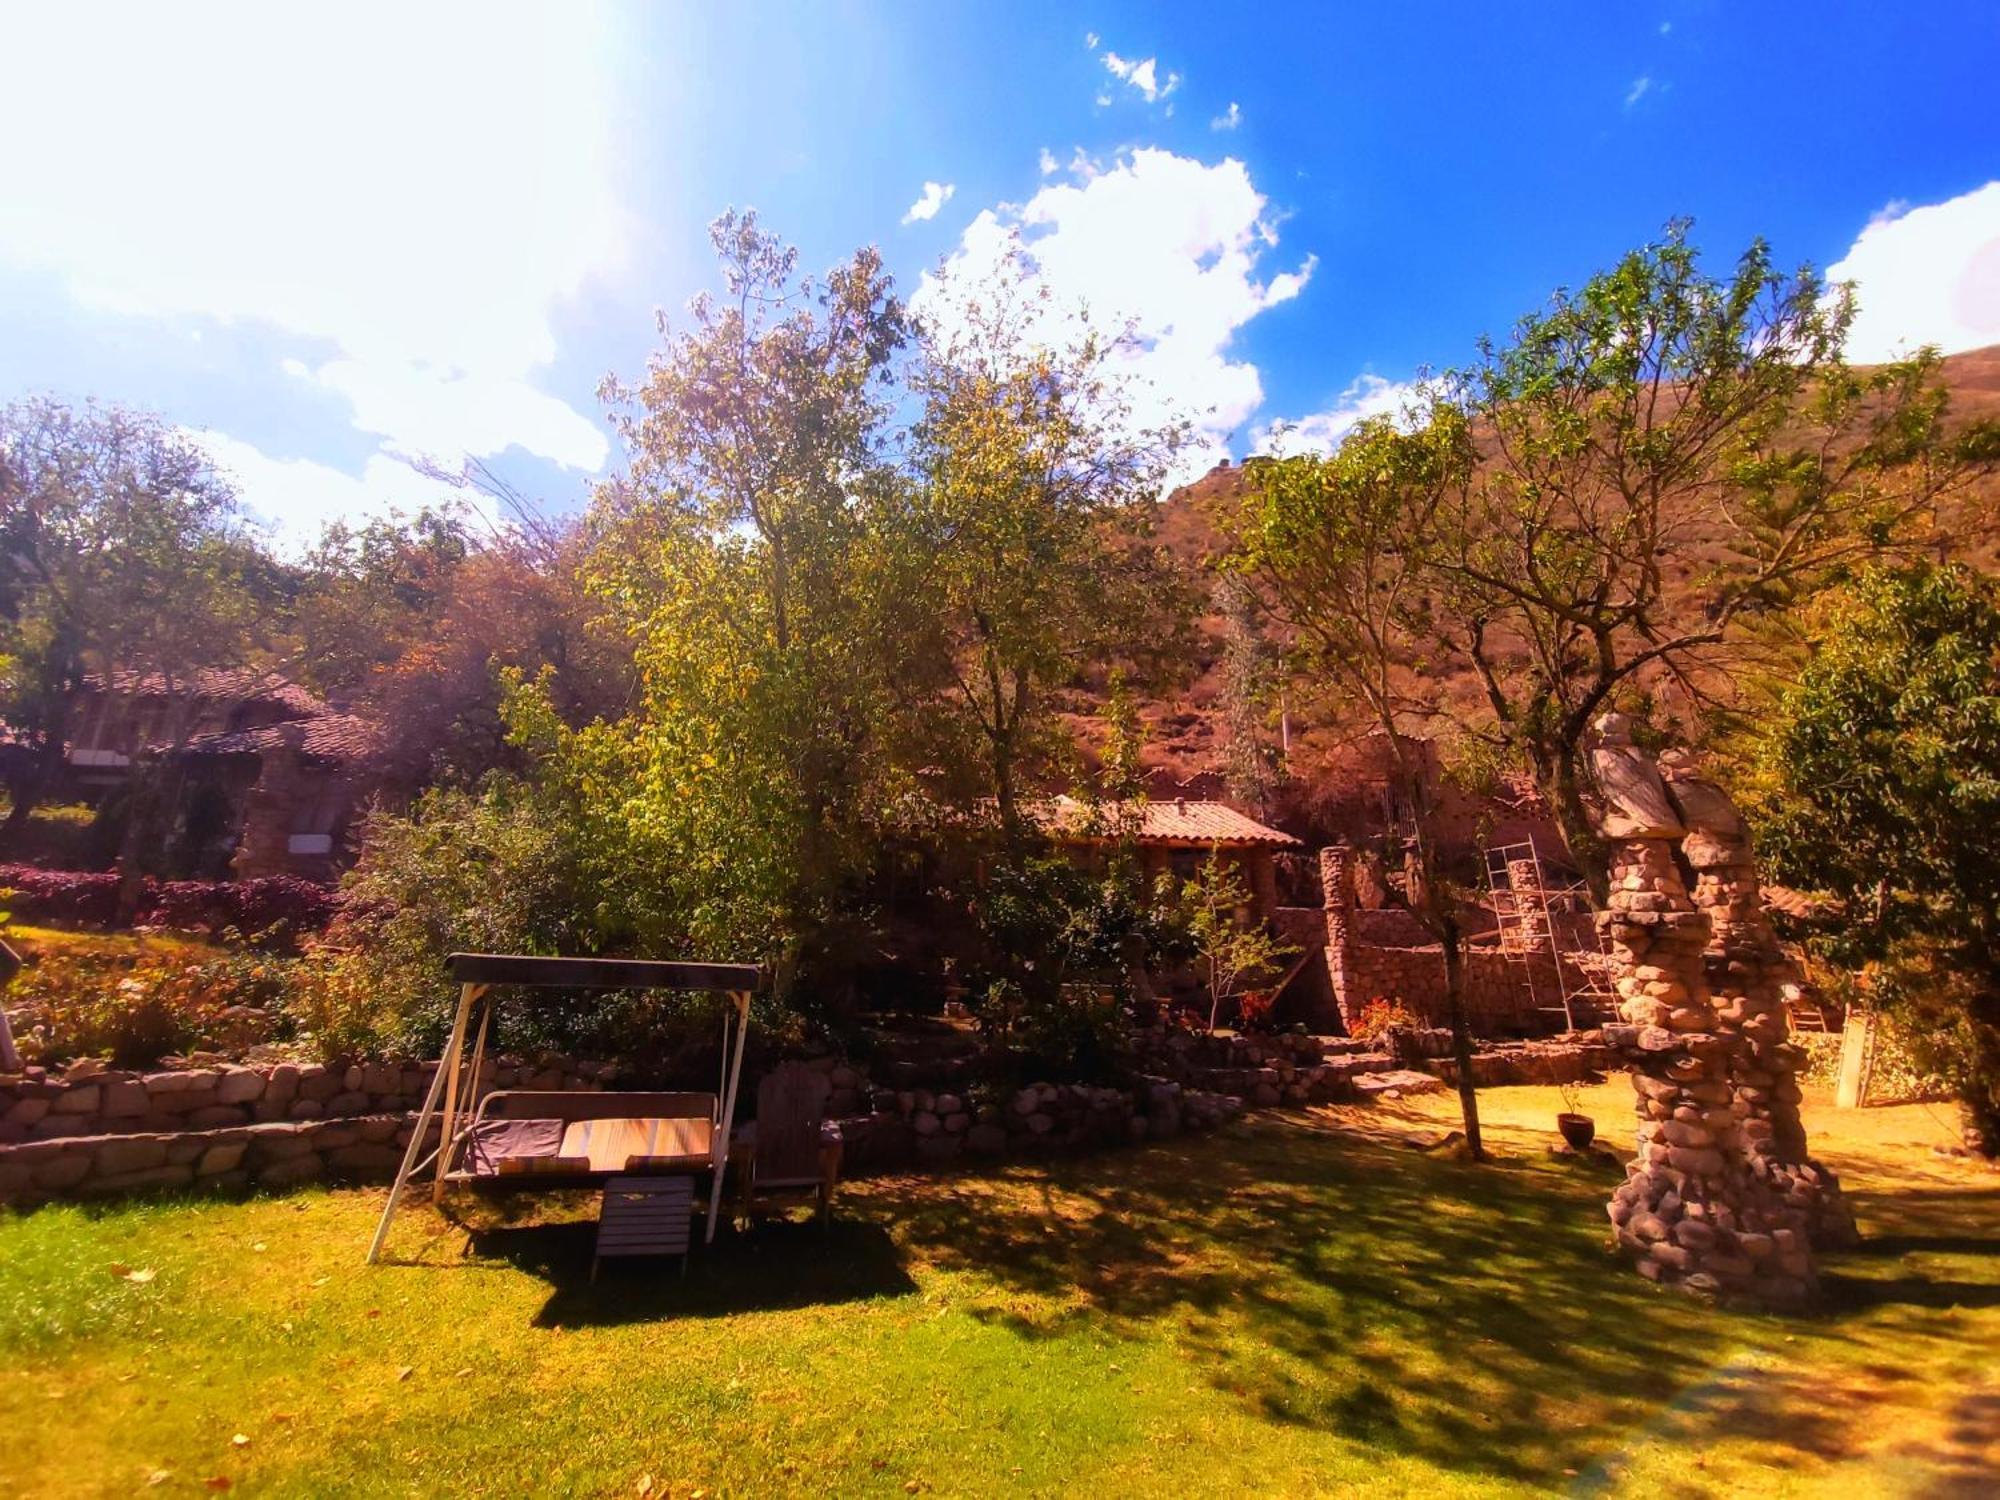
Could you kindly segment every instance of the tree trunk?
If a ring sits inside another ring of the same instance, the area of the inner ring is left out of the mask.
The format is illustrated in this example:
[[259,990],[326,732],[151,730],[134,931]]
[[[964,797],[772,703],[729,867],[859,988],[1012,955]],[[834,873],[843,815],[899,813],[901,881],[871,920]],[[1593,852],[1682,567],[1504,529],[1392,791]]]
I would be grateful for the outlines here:
[[1473,1067],[1473,1045],[1463,992],[1463,960],[1459,924],[1455,914],[1443,913],[1441,937],[1446,971],[1446,999],[1451,1028],[1459,1094],[1468,1154],[1473,1161],[1485,1161]]
[[1558,826],[1571,860],[1586,880],[1593,906],[1602,911],[1609,898],[1608,853],[1583,802],[1577,756],[1574,747],[1558,747],[1548,763],[1549,769],[1541,789]]

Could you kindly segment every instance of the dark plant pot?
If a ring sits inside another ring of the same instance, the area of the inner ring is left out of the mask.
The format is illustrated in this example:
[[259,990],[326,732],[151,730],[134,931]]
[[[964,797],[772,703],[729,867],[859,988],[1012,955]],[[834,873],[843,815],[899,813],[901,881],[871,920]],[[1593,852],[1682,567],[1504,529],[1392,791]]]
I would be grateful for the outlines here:
[[1593,1143],[1595,1134],[1594,1120],[1586,1115],[1564,1112],[1557,1115],[1558,1130],[1565,1142],[1576,1151],[1586,1151]]

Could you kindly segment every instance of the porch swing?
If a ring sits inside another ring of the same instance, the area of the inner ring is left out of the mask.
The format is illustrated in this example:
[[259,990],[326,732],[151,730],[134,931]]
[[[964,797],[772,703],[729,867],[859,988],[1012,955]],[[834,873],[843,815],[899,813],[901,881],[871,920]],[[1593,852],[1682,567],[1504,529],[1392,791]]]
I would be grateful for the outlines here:
[[[452,1028],[366,1257],[376,1264],[409,1182],[433,1168],[431,1201],[440,1202],[449,1184],[489,1193],[547,1192],[567,1189],[602,1188],[597,1256],[682,1253],[687,1249],[695,1176],[710,1172],[705,1239],[712,1243],[718,1224],[753,994],[768,988],[769,973],[758,965],[458,953],[446,958],[447,971],[460,987]],[[471,1104],[490,1031],[497,985],[523,986],[531,991],[670,989],[724,994],[721,1076],[715,1092],[498,1090]],[[423,1148],[432,1119],[440,1120],[439,1145],[427,1154]]]

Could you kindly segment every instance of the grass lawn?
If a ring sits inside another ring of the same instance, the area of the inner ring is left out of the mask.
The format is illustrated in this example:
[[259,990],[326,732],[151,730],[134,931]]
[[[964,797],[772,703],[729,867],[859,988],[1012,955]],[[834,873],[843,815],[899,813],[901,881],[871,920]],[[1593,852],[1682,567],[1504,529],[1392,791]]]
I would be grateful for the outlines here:
[[[1602,1205],[1617,1175],[1547,1157],[1553,1090],[1501,1089],[1483,1095],[1502,1162],[1481,1169],[1403,1144],[1450,1121],[1449,1099],[1260,1120],[1208,1138],[984,1177],[871,1181],[843,1188],[834,1229],[777,1224],[698,1256],[690,1274],[634,1264],[587,1285],[588,1225],[495,1226],[461,1259],[462,1234],[423,1208],[399,1220],[388,1267],[360,1265],[380,1191],[311,1192],[248,1201],[53,1208],[0,1219],[0,1493],[42,1496],[219,1491],[312,1495],[930,1493],[1457,1493],[1967,1495],[2000,1493],[2000,1174],[1929,1152],[1951,1133],[1943,1110],[1813,1111],[1820,1151],[1844,1174],[1871,1242],[1829,1265],[1829,1307],[1808,1320],[1723,1313],[1656,1290],[1607,1256]],[[1588,1107],[1617,1147],[1629,1147],[1630,1091],[1617,1082],[1590,1093]]]

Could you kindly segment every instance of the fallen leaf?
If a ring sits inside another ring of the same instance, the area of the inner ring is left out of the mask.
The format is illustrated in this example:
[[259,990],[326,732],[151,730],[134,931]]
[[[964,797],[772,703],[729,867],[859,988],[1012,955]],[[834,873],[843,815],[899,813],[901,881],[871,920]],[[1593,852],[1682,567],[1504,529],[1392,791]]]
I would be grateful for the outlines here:
[[125,1277],[129,1272],[130,1268],[124,1262],[114,1262],[108,1268],[110,1274],[116,1277]]
[[165,1469],[156,1469],[149,1474],[147,1481],[148,1486],[156,1487],[166,1482],[172,1478],[172,1471]]
[[156,1277],[156,1271],[150,1267],[124,1272],[124,1279],[135,1284],[144,1284],[149,1283]]
[[414,1371],[413,1367],[404,1366],[399,1369],[396,1377],[398,1381],[406,1381],[413,1375]]
[[231,1439],[232,1445],[238,1448],[246,1447],[250,1444],[251,1440],[249,1436],[240,1432],[233,1435]]
[[292,1421],[295,1414],[288,1412],[275,1412],[271,1414],[270,1420],[276,1422],[283,1423]]
[[262,1242],[256,1242],[251,1246],[252,1252],[263,1253],[266,1249],[266,1245]]
[[205,1479],[205,1487],[212,1491],[221,1492],[230,1490],[233,1486],[233,1481],[223,1475],[216,1475]]
[[470,1377],[473,1373],[472,1367],[463,1367],[455,1373],[454,1378],[462,1379]]
[[642,1497],[651,1495],[654,1487],[654,1477],[650,1474],[643,1474],[637,1481],[635,1487],[635,1493]]
[[326,1276],[323,1276],[316,1279],[311,1283],[312,1287],[317,1288],[327,1285],[331,1278]]

